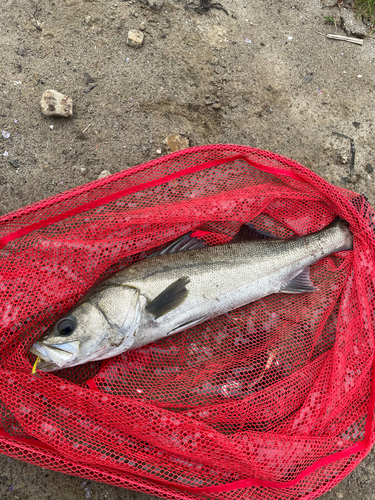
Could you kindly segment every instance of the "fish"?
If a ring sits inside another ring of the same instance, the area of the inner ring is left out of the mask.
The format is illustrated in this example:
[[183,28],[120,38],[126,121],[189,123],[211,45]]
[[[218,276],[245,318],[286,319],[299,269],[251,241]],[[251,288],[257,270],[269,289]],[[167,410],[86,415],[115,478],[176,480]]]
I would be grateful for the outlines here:
[[50,372],[113,357],[182,331],[272,294],[283,293],[289,294],[314,293],[317,289],[310,279],[310,266],[332,253],[353,250],[353,236],[346,221],[337,218],[329,226],[315,233],[290,239],[277,239],[264,232],[254,239],[255,230],[242,227],[234,241],[221,245],[207,246],[201,241],[186,235],[171,244],[169,248],[131,265],[94,286],[76,305],[53,325],[44,336],[33,344],[29,351],[39,357],[38,371]]

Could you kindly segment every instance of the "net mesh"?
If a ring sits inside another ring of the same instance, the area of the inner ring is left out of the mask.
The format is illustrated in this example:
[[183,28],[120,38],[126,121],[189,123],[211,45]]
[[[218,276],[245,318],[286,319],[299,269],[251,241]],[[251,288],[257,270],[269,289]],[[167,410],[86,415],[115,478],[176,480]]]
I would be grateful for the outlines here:
[[[245,146],[215,145],[187,149],[42,201],[0,218],[0,237],[8,242],[0,251],[0,450],[4,454],[55,470],[172,499],[206,498],[219,499],[315,499],[340,481],[365,457],[373,443],[373,420],[372,377],[374,333],[374,212],[362,195],[330,185],[308,169],[287,158]],[[312,281],[320,288],[316,293],[293,296],[272,295],[183,332],[103,362],[90,363],[51,374],[30,375],[34,358],[29,352],[29,347],[97,281],[141,259],[192,229],[211,246],[229,241],[245,221],[282,238],[308,234],[327,226],[338,215],[348,221],[354,236],[354,251],[331,255],[312,266]],[[241,158],[211,164],[209,168],[195,168],[206,162],[241,154],[265,167],[259,170]],[[35,223],[40,224],[19,238],[12,234]],[[52,224],[42,223],[53,216],[63,219]],[[82,207],[96,201],[96,207],[82,211]]]

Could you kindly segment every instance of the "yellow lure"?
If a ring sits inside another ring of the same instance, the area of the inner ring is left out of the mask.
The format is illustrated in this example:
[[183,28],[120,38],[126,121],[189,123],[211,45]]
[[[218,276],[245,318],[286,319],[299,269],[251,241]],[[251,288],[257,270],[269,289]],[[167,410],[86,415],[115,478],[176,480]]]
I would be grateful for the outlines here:
[[41,360],[42,359],[38,356],[36,359],[36,360],[32,368],[32,370],[31,374],[34,375],[36,374],[37,366],[38,364]]

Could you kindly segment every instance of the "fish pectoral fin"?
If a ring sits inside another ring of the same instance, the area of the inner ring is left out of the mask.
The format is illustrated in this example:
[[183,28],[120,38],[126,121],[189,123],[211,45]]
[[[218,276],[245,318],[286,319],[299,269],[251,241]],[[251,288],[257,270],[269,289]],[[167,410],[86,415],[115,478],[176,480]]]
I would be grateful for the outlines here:
[[166,314],[177,307],[182,304],[187,297],[189,293],[186,286],[190,281],[190,277],[182,277],[177,280],[170,285],[164,290],[145,308],[150,314],[154,315],[155,319],[156,319]]
[[300,294],[300,293],[313,292],[319,289],[312,284],[310,277],[310,267],[309,266],[291,280],[285,287],[280,290],[281,293]]

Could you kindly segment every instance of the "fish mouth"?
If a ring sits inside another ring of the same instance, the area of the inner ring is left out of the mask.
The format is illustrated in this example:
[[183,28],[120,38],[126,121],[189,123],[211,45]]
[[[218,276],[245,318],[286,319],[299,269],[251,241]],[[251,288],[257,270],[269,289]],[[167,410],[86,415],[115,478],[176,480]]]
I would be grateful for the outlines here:
[[43,360],[38,363],[38,369],[44,371],[55,371],[64,368],[69,362],[75,354],[78,354],[79,346],[79,342],[68,342],[60,344],[55,344],[47,345],[37,342],[30,348],[30,351]]

